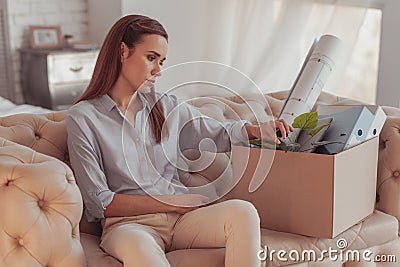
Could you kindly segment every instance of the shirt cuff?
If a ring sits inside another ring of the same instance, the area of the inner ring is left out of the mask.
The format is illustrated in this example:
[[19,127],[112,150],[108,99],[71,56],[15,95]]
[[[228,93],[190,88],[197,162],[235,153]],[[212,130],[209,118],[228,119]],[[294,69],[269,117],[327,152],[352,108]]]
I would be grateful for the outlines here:
[[242,128],[247,124],[251,124],[251,122],[247,120],[240,120],[242,121],[237,121],[232,128],[231,137],[230,135],[231,141],[231,143],[234,145],[240,144],[244,142],[248,142],[248,138],[247,134],[245,137],[242,133]]
[[97,205],[97,211],[94,212],[95,217],[96,217],[99,219],[104,218],[104,212],[109,204],[111,203],[114,197],[115,193],[110,190],[102,190],[104,191],[96,192],[92,193],[92,196],[95,200]]

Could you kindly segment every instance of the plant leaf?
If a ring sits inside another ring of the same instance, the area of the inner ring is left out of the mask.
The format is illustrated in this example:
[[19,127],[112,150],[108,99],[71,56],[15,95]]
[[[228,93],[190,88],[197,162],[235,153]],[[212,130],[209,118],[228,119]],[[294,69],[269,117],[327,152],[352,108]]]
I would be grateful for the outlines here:
[[315,128],[318,124],[318,116],[317,112],[309,112],[300,115],[295,118],[293,124],[292,122],[292,127],[294,128],[298,128],[302,130],[311,130]]
[[321,130],[326,127],[330,125],[331,124],[326,124],[321,126],[320,126],[310,131],[307,135],[311,136],[312,137],[315,135]]
[[277,144],[275,142],[262,140],[258,139],[252,139],[248,141],[249,143],[250,144],[255,145],[262,148],[273,149],[277,149]]

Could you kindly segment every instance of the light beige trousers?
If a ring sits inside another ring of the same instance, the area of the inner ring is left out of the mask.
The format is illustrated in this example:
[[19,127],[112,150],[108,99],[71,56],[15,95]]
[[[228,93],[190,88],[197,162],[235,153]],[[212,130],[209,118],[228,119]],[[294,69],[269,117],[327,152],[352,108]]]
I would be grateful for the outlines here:
[[101,243],[101,247],[108,253],[123,262],[124,266],[131,267],[137,266],[156,267],[170,266],[164,253],[178,249],[201,248],[217,248],[226,247],[225,266],[230,267],[260,267],[260,261],[256,255],[260,248],[260,223],[257,211],[251,203],[240,200],[229,200],[220,203],[197,209],[183,215],[176,213],[163,213],[151,214],[128,217],[114,217],[105,219]]

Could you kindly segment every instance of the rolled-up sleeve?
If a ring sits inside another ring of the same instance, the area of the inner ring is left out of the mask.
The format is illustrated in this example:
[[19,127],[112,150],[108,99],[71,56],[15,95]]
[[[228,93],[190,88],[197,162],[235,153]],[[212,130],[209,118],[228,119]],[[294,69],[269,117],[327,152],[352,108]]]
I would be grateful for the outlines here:
[[83,198],[86,209],[86,214],[89,221],[97,221],[102,218],[104,218],[104,211],[111,202],[113,200],[114,194],[108,187],[107,180],[101,165],[101,155],[95,144],[94,139],[87,123],[80,122],[76,121],[77,118],[84,119],[77,116],[71,116],[67,113],[66,123],[68,134],[68,147],[71,165]]

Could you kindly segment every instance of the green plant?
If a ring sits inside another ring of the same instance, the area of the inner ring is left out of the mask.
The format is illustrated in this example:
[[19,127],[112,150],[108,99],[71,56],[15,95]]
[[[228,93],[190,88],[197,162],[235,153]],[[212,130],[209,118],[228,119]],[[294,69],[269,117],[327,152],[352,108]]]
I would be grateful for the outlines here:
[[[309,138],[307,142],[323,129],[329,126],[331,124],[330,123],[318,126],[318,113],[316,112],[309,112],[300,115],[294,119],[294,121],[292,125],[293,128],[296,128],[302,130],[308,130],[307,134]],[[306,152],[304,151],[310,150],[319,146],[331,143],[333,142],[325,141],[321,141],[323,142],[316,142],[312,143],[312,145],[314,147],[304,150],[302,145],[299,146],[297,151],[302,152]]]
[[[293,122],[292,125],[293,128],[301,130],[307,130],[310,131],[306,134],[310,136],[310,139],[323,129],[329,126],[329,124],[325,124],[318,127],[318,112],[307,112],[309,113],[304,113],[296,117]],[[296,142],[288,142],[281,137],[280,131],[277,131],[277,135],[281,142],[281,144],[276,144],[273,142],[265,141],[256,139],[252,140],[249,140],[249,143],[260,147],[264,148],[288,151],[295,152],[305,152],[301,150],[302,146]],[[316,142],[312,144],[315,147],[328,144],[333,142],[321,141],[323,142]]]

